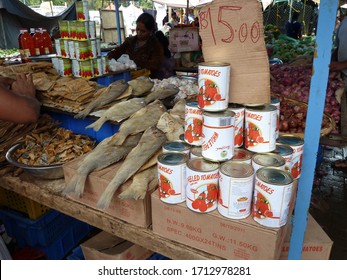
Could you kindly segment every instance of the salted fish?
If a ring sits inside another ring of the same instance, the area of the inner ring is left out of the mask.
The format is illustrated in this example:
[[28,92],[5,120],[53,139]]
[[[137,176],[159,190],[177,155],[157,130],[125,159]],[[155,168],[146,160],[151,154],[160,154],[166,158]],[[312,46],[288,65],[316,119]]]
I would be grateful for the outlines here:
[[133,180],[130,186],[124,191],[118,195],[118,198],[123,199],[144,199],[145,196],[149,187],[154,184],[158,182],[156,179],[157,179],[157,166],[152,166],[152,167],[136,174],[133,176]]
[[97,208],[104,209],[108,208],[114,194],[120,186],[124,183],[130,178],[140,169],[142,165],[146,163],[148,159],[152,157],[152,155],[158,151],[167,140],[165,134],[160,130],[155,127],[150,127],[145,131],[140,140],[137,146],[131,150],[118,170],[114,177],[105,189],[96,205]]
[[152,82],[149,78],[142,76],[135,79],[128,81],[128,83],[132,88],[132,95],[136,97],[142,96],[149,92],[153,87],[154,86],[154,82]]
[[161,101],[157,100],[144,107],[132,115],[120,125],[119,130],[111,139],[110,144],[115,145],[121,145],[124,141],[128,135],[136,134],[144,131],[148,128],[156,125],[160,117],[166,110],[165,106],[163,105]]
[[88,105],[86,108],[74,116],[76,118],[84,118],[89,114],[94,111],[101,108],[106,105],[112,102],[124,92],[129,86],[126,82],[125,80],[118,80],[118,81],[111,83],[104,92],[90,103]]
[[145,99],[146,104],[148,104],[153,101],[158,99],[161,100],[174,95],[178,93],[179,92],[179,88],[176,86],[172,84],[168,84],[168,85],[161,87],[159,87],[146,96]]
[[184,133],[184,124],[173,116],[167,112],[166,112],[161,115],[161,116],[157,123],[157,128],[164,132],[168,140],[168,141],[172,141],[179,140],[179,136]]
[[125,157],[138,143],[140,139],[142,134],[138,134],[133,136],[129,136],[124,143],[120,146],[113,146],[108,144],[111,137],[106,138],[97,145],[80,163],[76,173],[71,180],[63,192],[63,196],[73,192],[79,197],[83,195],[86,180],[88,175],[93,171],[102,169],[112,164],[117,162]]
[[134,113],[146,106],[146,103],[144,102],[144,98],[133,98],[128,100],[117,103],[112,106],[102,113],[98,120],[91,124],[86,127],[87,128],[92,128],[95,130],[93,131],[98,131],[105,122],[109,120],[119,122],[129,117]]

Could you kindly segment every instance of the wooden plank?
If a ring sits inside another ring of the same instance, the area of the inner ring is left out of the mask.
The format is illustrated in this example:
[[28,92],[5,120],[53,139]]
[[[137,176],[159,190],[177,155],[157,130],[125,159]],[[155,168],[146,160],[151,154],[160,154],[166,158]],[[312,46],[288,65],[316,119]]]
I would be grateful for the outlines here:
[[222,259],[218,257],[193,248],[164,238],[155,234],[150,228],[142,228],[125,222],[115,218],[99,210],[87,206],[60,195],[65,186],[64,179],[56,180],[39,180],[27,174],[23,174],[19,177],[14,177],[7,175],[0,178],[0,186],[6,189],[11,190],[24,196],[63,213],[71,216],[103,230],[110,233],[144,247],[148,249],[166,256],[172,259]]

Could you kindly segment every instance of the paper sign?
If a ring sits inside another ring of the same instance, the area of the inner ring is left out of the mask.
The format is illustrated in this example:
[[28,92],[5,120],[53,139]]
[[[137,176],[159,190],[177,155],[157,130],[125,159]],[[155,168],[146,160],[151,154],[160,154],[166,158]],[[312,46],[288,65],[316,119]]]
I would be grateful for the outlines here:
[[197,27],[178,27],[170,30],[169,42],[170,50],[173,52],[183,52],[196,51],[200,50],[199,41],[199,32]]
[[259,104],[270,103],[270,76],[269,63],[263,33],[263,22],[261,6],[259,0],[214,0],[213,2],[202,7],[199,12],[199,29],[202,42],[202,49],[205,62],[215,62],[230,63],[231,74],[229,92],[229,103],[252,104]]

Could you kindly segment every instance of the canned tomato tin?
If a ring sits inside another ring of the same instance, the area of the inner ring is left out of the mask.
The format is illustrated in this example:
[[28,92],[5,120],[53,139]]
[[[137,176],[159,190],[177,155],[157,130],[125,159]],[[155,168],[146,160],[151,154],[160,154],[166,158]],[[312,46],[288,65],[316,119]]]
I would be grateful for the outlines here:
[[75,49],[75,44],[73,40],[69,40],[68,43],[68,47],[69,57],[70,59],[74,59],[76,58]]
[[76,20],[71,20],[69,21],[70,31],[70,36],[69,38],[73,40],[77,40],[76,24]]
[[63,59],[59,59],[59,72],[61,76],[72,76],[72,65],[71,60],[66,58],[61,58]]
[[219,186],[218,212],[223,216],[233,219],[242,219],[248,217],[251,212],[251,205],[253,192],[254,174],[254,169],[250,164],[241,162],[231,161],[227,161],[221,165],[220,169]]
[[72,65],[72,72],[74,77],[81,77],[81,73],[80,64],[78,60],[74,59],[72,61],[71,59]]
[[61,57],[62,56],[61,54],[61,50],[60,39],[54,39],[55,47],[55,49],[57,57]]
[[186,204],[188,208],[196,212],[204,213],[213,211],[217,208],[218,188],[219,164],[207,161],[202,158],[194,158],[187,161],[187,176],[186,199]]
[[59,28],[60,36],[61,39],[66,39],[70,38],[69,21],[65,20],[60,20],[58,24],[59,24]]
[[89,6],[88,1],[77,1],[75,5],[76,5],[76,16],[78,21],[88,21],[89,19]]
[[89,21],[89,39],[96,39],[96,22],[94,21]]
[[279,136],[279,129],[280,113],[280,100],[274,97],[272,98],[271,99],[271,105],[275,106],[277,110],[276,112],[277,112],[276,129],[276,140]]
[[213,161],[225,161],[230,159],[233,157],[234,149],[234,135],[235,113],[227,110],[219,113],[211,113],[205,112],[203,115],[203,127],[202,156],[206,159]]
[[82,60],[84,61],[79,61],[79,64],[81,72],[81,76],[87,79],[94,77],[94,68],[93,61],[91,60]]
[[302,157],[304,146],[304,140],[301,138],[293,135],[289,135],[283,134],[285,135],[280,135],[277,141],[280,144],[289,145],[293,150],[292,162],[291,167],[291,173],[294,179],[298,179],[299,178],[301,174],[302,164]]
[[249,151],[239,148],[235,148],[234,150],[234,154],[231,160],[233,161],[237,161],[244,162],[250,164],[252,163],[252,159],[253,153],[252,153]]
[[235,114],[235,131],[234,136],[235,134],[234,141],[234,147],[240,147],[243,145],[244,133],[244,118],[245,110],[244,106],[243,106],[239,104],[230,104],[228,108],[228,110],[230,110],[234,112]]
[[191,146],[186,143],[178,140],[176,141],[172,141],[165,143],[162,147],[162,151],[166,153],[167,152],[179,152],[184,153],[188,155],[189,158],[190,154],[190,150]]
[[181,153],[164,153],[159,155],[157,159],[158,175],[159,185],[158,189],[159,193],[159,198],[164,202],[171,204],[177,204],[185,201],[186,197],[186,165],[188,158],[187,154]]
[[201,146],[194,146],[196,147],[192,147],[190,151],[190,158],[202,157],[202,151]]
[[273,152],[278,154],[282,156],[285,160],[285,170],[291,173],[291,169],[293,153],[293,149],[288,145],[276,144],[276,148]]
[[275,106],[266,104],[267,105],[263,105],[254,107],[246,107],[245,112],[245,148],[253,152],[270,152],[275,150],[276,142],[276,132],[277,110]]
[[75,53],[76,59],[81,60],[87,60],[91,58],[90,42],[88,41],[74,41],[75,49]]
[[83,41],[88,40],[89,34],[89,25],[87,21],[76,21],[75,26],[76,24],[76,39],[79,41]]
[[103,70],[102,74],[105,75],[103,74],[108,74],[109,72],[108,64],[108,60],[107,56],[103,56],[101,57],[102,63],[102,70]]
[[89,41],[90,47],[90,51],[92,59],[93,58],[97,58],[98,56],[97,51],[96,40],[91,40]]
[[257,153],[252,156],[252,165],[255,171],[256,172],[259,168],[264,167],[274,167],[279,168],[283,170],[285,169],[285,160],[281,155],[274,153]]
[[210,112],[214,112],[226,110],[228,108],[229,94],[230,70],[230,63],[209,62],[205,62],[198,65],[198,84],[199,88],[198,101],[198,106],[206,111]]
[[94,72],[94,76],[101,76],[102,74],[102,65],[101,58],[94,58],[93,60]]
[[198,106],[197,102],[193,101],[191,102],[187,102],[185,106],[185,127],[184,140],[191,145],[197,146],[201,146],[202,142],[202,134],[203,112]]
[[263,167],[256,172],[253,199],[252,216],[255,221],[264,226],[274,228],[279,228],[287,223],[289,211],[289,206],[292,194],[292,189],[293,179],[290,173],[277,168],[267,167]]
[[65,39],[61,39],[59,40],[60,44],[60,49],[61,57],[64,58],[68,58],[69,56],[69,48],[68,43],[69,41]]

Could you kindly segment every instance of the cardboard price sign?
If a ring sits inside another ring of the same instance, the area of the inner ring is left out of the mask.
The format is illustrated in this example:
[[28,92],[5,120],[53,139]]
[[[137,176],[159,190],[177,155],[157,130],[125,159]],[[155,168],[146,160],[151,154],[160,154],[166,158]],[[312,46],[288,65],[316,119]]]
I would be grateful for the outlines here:
[[229,91],[229,103],[252,104],[259,104],[270,103],[270,79],[269,62],[264,39],[263,34],[262,14],[261,5],[258,0],[215,0],[210,4],[208,4],[201,8],[199,14],[199,29],[202,40],[202,49],[204,58],[206,62],[213,62],[230,63],[231,73]]

